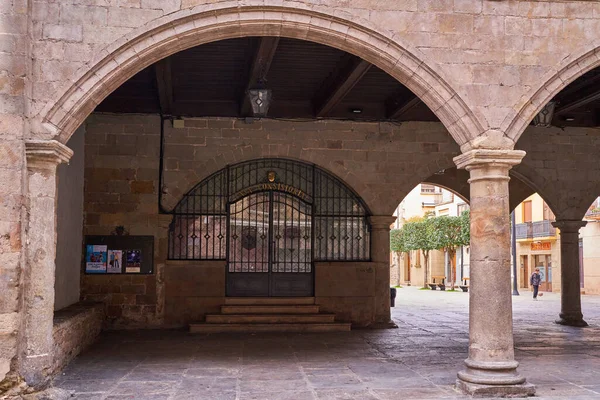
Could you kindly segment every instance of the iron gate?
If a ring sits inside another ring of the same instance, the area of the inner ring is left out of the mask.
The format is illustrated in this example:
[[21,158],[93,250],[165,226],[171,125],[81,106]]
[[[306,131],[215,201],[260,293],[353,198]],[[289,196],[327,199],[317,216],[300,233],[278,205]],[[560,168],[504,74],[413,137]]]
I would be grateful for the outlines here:
[[227,280],[227,296],[313,296],[312,233],[312,207],[293,195],[274,191],[268,191],[251,194],[229,205]]
[[174,216],[169,229],[169,260],[226,260],[227,296],[312,296],[314,291],[314,261],[370,261],[370,226],[368,220],[369,213],[362,199],[339,179],[314,165],[297,161],[273,158],[248,161],[228,166],[203,180],[183,197],[173,211]]

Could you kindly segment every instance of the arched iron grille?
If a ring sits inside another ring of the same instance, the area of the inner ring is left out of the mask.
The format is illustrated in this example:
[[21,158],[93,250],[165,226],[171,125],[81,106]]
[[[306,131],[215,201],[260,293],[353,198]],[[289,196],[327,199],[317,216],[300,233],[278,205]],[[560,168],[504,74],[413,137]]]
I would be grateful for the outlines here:
[[[370,226],[368,222],[368,211],[362,200],[339,179],[312,164],[282,159],[260,159],[229,166],[205,179],[186,194],[173,211],[174,217],[170,226],[168,258],[178,260],[226,260],[228,256],[228,231],[233,229],[230,225],[232,214],[237,214],[236,202],[255,193],[268,192],[281,192],[299,199],[311,210],[303,212],[311,217],[302,224],[311,228],[310,235],[310,243],[303,243],[305,252],[310,251],[312,261],[362,261],[370,259]],[[282,227],[287,235],[293,237],[298,228],[290,225]],[[245,232],[259,231],[249,223]],[[246,240],[261,240],[255,238]]]

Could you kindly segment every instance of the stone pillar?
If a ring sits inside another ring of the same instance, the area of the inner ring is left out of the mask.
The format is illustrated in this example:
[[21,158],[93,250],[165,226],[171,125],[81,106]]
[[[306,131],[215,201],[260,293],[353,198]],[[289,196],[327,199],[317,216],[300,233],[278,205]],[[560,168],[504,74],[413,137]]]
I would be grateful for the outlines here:
[[371,258],[375,264],[375,275],[376,289],[374,319],[375,326],[382,327],[397,327],[391,320],[390,299],[390,226],[396,220],[395,216],[383,215],[385,216],[371,216],[369,220],[371,225]]
[[525,382],[525,378],[517,373],[518,362],[514,358],[512,318],[510,231],[509,214],[509,171],[512,166],[520,163],[525,154],[524,151],[475,149],[458,156],[454,160],[458,168],[464,168],[470,172],[470,215],[471,239],[470,243],[469,334],[469,356],[465,361],[466,369],[458,373],[457,387],[466,393],[480,397],[484,396],[497,397],[533,395],[535,388]]
[[48,141],[26,141],[28,205],[28,217],[26,238],[27,244],[24,278],[24,301],[23,305],[24,317],[20,369],[20,374],[31,387],[42,388],[47,385],[52,363],[55,265],[56,247],[56,190],[57,186],[56,173],[58,164],[68,161],[73,153],[69,148],[54,140]]
[[553,226],[560,229],[561,272],[561,311],[559,315],[560,319],[554,321],[558,324],[579,327],[584,327],[589,325],[583,320],[581,309],[581,298],[580,285],[581,281],[579,259],[579,230],[587,224],[587,222],[578,220],[559,220],[552,223]]

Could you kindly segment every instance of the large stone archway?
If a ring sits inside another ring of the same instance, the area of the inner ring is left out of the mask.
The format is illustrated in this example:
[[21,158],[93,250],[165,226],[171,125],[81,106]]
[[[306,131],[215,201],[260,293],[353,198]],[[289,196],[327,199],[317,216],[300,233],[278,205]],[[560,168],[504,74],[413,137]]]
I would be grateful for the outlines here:
[[375,65],[395,78],[419,97],[439,118],[457,143],[461,145],[473,139],[483,132],[483,128],[473,113],[453,88],[433,68],[427,60],[417,52],[378,31],[367,22],[357,23],[345,18],[297,8],[260,6],[260,9],[250,6],[240,6],[238,2],[225,2],[218,5],[201,6],[176,12],[157,19],[123,37],[99,54],[94,61],[85,65],[79,72],[79,77],[55,103],[47,105],[39,116],[39,120],[45,128],[37,136],[45,139],[54,138],[65,144],[74,131],[104,98],[137,72],[157,61],[179,51],[213,41],[246,36],[278,36],[308,40],[340,49],[358,56]]
[[517,103],[514,110],[508,114],[502,124],[501,130],[505,135],[516,143],[524,132],[527,127],[544,106],[571,83],[584,74],[600,66],[600,40],[592,44],[586,50],[566,59],[563,63],[544,76],[528,97],[523,97],[518,105]]

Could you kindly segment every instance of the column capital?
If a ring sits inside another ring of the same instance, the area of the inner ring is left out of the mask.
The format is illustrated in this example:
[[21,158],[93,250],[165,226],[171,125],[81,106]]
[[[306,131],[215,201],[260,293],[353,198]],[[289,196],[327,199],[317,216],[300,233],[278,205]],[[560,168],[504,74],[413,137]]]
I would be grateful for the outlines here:
[[385,229],[389,230],[391,225],[396,221],[397,217],[393,216],[385,215],[379,215],[375,216],[371,216],[369,217],[369,221],[373,229]]
[[458,169],[465,169],[471,173],[470,183],[480,180],[498,180],[509,181],[508,171],[515,165],[519,164],[526,154],[525,151],[519,150],[493,149],[472,149],[458,156],[453,159]]
[[587,225],[587,221],[577,220],[558,220],[551,223],[556,228],[560,229],[561,233],[563,232],[568,233],[579,233],[579,230]]
[[492,149],[472,149],[458,156],[453,159],[458,168],[469,170],[478,167],[484,167],[490,165],[504,165],[509,168],[520,163],[527,152],[520,150]]
[[55,140],[27,140],[25,143],[27,163],[32,166],[51,165],[55,166],[61,163],[65,163],[69,161],[73,154],[72,150],[63,144]]

